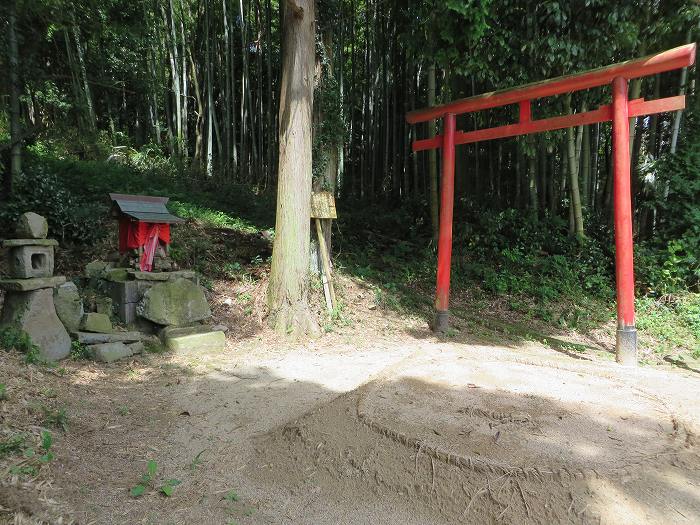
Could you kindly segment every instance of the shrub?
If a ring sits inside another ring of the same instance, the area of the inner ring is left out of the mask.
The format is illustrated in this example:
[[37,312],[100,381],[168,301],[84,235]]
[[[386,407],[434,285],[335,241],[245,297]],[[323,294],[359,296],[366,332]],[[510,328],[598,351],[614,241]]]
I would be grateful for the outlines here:
[[0,224],[5,231],[12,231],[19,216],[24,212],[33,211],[46,217],[49,224],[51,235],[65,241],[89,244],[100,238],[103,231],[96,226],[105,215],[105,206],[74,196],[46,166],[38,163],[31,163],[22,175],[15,181],[11,198],[0,210]]

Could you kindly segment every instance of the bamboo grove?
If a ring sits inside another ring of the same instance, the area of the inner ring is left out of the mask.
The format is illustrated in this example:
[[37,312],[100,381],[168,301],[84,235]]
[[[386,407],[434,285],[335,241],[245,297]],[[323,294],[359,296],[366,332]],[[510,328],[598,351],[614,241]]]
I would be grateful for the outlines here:
[[[435,155],[411,153],[411,140],[438,132],[433,125],[412,131],[402,117],[413,108],[609,64],[692,41],[697,36],[698,4],[689,0],[642,0],[636,1],[582,0],[541,2],[474,0],[318,0],[314,127],[314,184],[334,190],[340,200],[391,203],[415,199],[429,203],[436,224],[439,167]],[[169,156],[177,161],[181,176],[210,178],[222,183],[248,184],[263,190],[275,186],[281,43],[279,0],[18,0],[8,3],[3,14],[20,43],[15,54],[5,38],[3,60],[16,61],[19,77],[2,83],[5,97],[15,84],[19,92],[19,118],[25,143],[40,134],[91,136],[116,155],[126,146]],[[457,159],[456,193],[460,200],[483,203],[494,208],[514,207],[566,218],[572,233],[585,234],[587,216],[608,217],[612,198],[610,126],[595,124],[534,137],[478,143],[461,149]],[[649,236],[657,219],[657,209],[647,204],[664,192],[654,173],[655,161],[684,141],[684,116],[679,112],[634,121],[631,143],[637,229]],[[630,98],[652,98],[687,92],[691,109],[698,105],[696,68],[631,83]],[[591,90],[582,96],[562,97],[551,104],[533,104],[534,118],[582,111],[610,102],[606,90]],[[514,122],[516,108],[482,113],[456,124],[463,130]],[[86,157],[99,155],[85,140],[74,140],[74,154]]]

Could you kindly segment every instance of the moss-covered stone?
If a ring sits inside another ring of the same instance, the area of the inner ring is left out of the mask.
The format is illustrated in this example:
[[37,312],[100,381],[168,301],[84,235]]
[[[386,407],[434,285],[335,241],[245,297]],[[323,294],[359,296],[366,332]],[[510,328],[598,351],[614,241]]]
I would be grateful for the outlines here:
[[212,331],[210,327],[206,326],[196,326],[194,327],[181,327],[179,328],[169,327],[161,331],[160,337],[164,344],[169,350],[180,353],[185,352],[205,352],[220,351],[224,349],[225,345],[225,334],[221,331]]
[[9,239],[2,242],[2,246],[6,248],[18,247],[23,246],[58,246],[58,241],[54,239],[34,239],[32,238],[28,239],[20,238],[15,239]]
[[109,316],[104,314],[91,312],[84,315],[81,324],[80,329],[86,332],[107,333],[112,332],[112,325]]
[[108,281],[115,282],[120,282],[127,281],[128,277],[129,277],[127,268],[106,268],[103,272],[103,278]]
[[66,279],[64,276],[55,276],[53,277],[34,278],[26,279],[8,279],[0,280],[0,288],[10,291],[31,291],[46,288],[52,288],[65,283]]
[[5,299],[2,319],[0,326],[12,326],[27,333],[31,340],[39,349],[41,357],[48,361],[55,361],[65,358],[70,352],[70,339],[66,330],[56,314],[53,299],[53,291],[49,289],[42,289],[33,291],[17,293],[13,292],[8,293]]
[[137,308],[138,315],[160,325],[169,325],[182,326],[211,317],[211,311],[202,288],[186,279],[181,278],[173,281],[169,281],[157,284],[146,291]]
[[109,266],[109,262],[97,260],[89,263],[85,266],[85,275],[89,278],[102,278]]
[[111,298],[104,296],[98,296],[95,300],[95,305],[97,313],[103,314],[109,316],[113,315],[113,302]]
[[69,332],[77,332],[84,315],[84,309],[82,300],[77,287],[73,282],[68,282],[58,287],[54,291],[54,301],[57,315],[63,324]]

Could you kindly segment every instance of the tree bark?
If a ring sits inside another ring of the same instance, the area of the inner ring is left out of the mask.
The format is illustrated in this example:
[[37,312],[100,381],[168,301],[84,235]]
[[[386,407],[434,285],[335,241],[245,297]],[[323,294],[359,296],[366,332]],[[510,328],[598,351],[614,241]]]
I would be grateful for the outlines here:
[[275,235],[268,293],[269,321],[276,331],[294,336],[315,332],[318,328],[308,305],[310,217],[310,201],[312,177],[312,121],[315,44],[315,11],[314,0],[285,0],[283,11],[283,29],[284,37],[279,115],[279,149],[278,182]]
[[[579,189],[578,164],[576,160],[576,140],[574,132],[574,128],[567,128],[567,149],[569,168],[569,185],[571,200],[571,207],[573,218],[573,232],[580,242],[585,236],[584,230],[582,209],[580,193]],[[566,113],[571,114],[571,95],[569,93],[565,100]]]
[[12,189],[12,182],[22,172],[21,132],[20,115],[20,103],[19,58],[16,27],[16,4],[14,0],[9,4],[8,23],[8,48],[10,69],[9,73],[10,79],[10,130],[11,134],[10,165],[10,170],[5,172],[5,177],[3,181],[3,193],[5,197],[10,196]]
[[[437,162],[437,153],[435,149],[431,149],[429,152],[428,167],[429,165],[430,211],[431,221],[433,236],[433,240],[436,244],[439,236],[439,210]],[[436,101],[436,88],[435,65],[431,63],[428,68],[428,106],[434,106]],[[431,119],[428,123],[428,136],[433,138],[436,134],[436,121]]]

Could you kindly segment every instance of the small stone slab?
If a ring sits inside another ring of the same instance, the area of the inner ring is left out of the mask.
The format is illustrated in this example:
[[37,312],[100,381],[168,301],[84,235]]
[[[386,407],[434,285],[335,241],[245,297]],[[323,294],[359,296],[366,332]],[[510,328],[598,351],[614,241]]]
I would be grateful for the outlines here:
[[0,280],[0,288],[10,291],[31,291],[46,288],[52,288],[61,285],[66,282],[65,276],[53,276],[53,277],[22,279],[6,279]]
[[112,343],[107,343],[92,345],[88,346],[88,350],[96,361],[108,363],[131,356],[134,354],[133,350],[122,342],[114,342]]
[[170,279],[169,272],[145,272],[133,270],[129,270],[128,273],[130,276],[137,280],[160,281],[166,281]]
[[193,280],[196,276],[196,272],[192,270],[180,270],[176,271],[168,272],[169,278],[170,280],[174,280],[179,278],[183,278],[189,280]]
[[112,332],[112,325],[109,316],[99,313],[91,312],[84,315],[80,326],[81,330],[86,332],[107,333]]
[[148,336],[140,332],[131,331],[129,332],[117,332],[105,333],[83,332],[77,332],[78,342],[89,345],[96,344],[122,342],[136,342],[144,340],[148,338]]
[[2,246],[5,248],[34,245],[32,246],[58,246],[58,241],[54,239],[8,239],[2,242]]
[[135,270],[129,270],[128,273],[134,280],[157,281],[162,281],[175,280],[181,278],[191,280],[196,277],[196,272],[191,270],[181,270],[169,272],[143,272]]
[[109,268],[104,270],[103,278],[108,281],[115,282],[127,281],[128,277],[128,268]]
[[48,232],[48,225],[47,221],[44,217],[33,212],[25,212],[19,218],[16,227],[16,233],[18,237],[26,237],[34,239],[46,239]]
[[225,334],[221,331],[212,331],[210,326],[196,326],[192,327],[179,327],[181,328],[169,327],[161,330],[160,337],[166,347],[170,350],[176,352],[197,352],[220,351],[225,348]]

